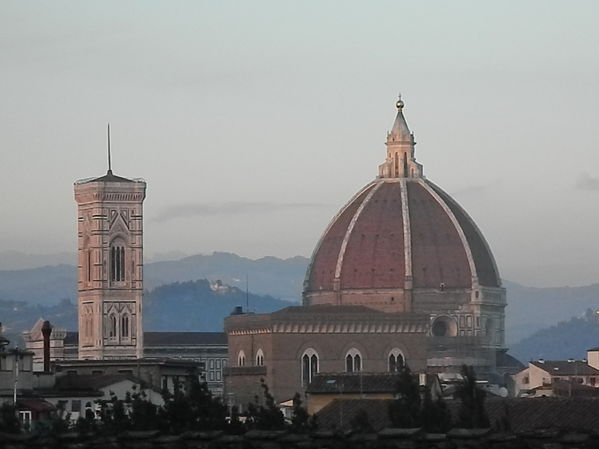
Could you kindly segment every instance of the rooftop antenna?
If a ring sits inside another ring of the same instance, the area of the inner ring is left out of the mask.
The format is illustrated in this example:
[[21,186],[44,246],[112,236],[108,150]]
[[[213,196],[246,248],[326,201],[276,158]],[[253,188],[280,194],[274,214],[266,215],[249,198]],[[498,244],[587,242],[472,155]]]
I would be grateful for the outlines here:
[[249,313],[249,280],[247,272],[246,275],[246,313]]
[[111,165],[111,157],[110,138],[110,125],[108,122],[107,129],[107,141],[108,161],[108,174],[112,174]]

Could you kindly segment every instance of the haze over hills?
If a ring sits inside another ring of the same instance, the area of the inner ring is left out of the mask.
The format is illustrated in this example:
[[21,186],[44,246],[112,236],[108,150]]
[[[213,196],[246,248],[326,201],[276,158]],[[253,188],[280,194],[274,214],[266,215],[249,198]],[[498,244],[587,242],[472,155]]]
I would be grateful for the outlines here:
[[589,309],[581,316],[572,318],[549,327],[544,328],[525,338],[510,347],[509,353],[521,361],[536,360],[542,358],[546,360],[566,360],[571,358],[580,360],[587,357],[586,350],[599,346],[599,328],[598,317],[594,310]]
[[0,251],[0,270],[4,270],[8,271],[13,270],[20,270],[44,267],[46,266],[63,265],[71,265],[75,263],[76,259],[76,254],[67,252],[48,254],[31,254],[14,251]]
[[[287,259],[281,259],[273,257],[265,257],[255,260],[238,256],[234,254],[217,252],[210,255],[198,255],[186,257],[179,260],[148,263],[144,264],[144,287],[149,290],[161,285],[198,279],[221,280],[227,285],[236,286],[245,291],[247,275],[248,288],[253,294],[268,295],[289,301],[296,302],[300,300],[303,280],[308,262],[307,258],[299,256]],[[19,270],[0,270],[0,298],[10,300],[52,305],[64,299],[76,300],[77,272],[75,266],[62,264]]]
[[[244,310],[256,313],[266,313],[289,306],[289,302],[267,296],[249,294],[237,288],[202,280],[167,284],[146,292],[144,296],[144,329],[148,331],[222,331],[224,318],[232,312],[236,306],[242,306]],[[22,331],[29,330],[40,316],[47,319],[55,326],[73,330],[77,330],[77,317],[76,302],[65,299],[56,305],[39,305],[18,301],[0,299],[0,317],[2,317],[4,332],[9,339],[18,341]]]
[[[145,263],[145,288],[150,291],[145,301],[149,302],[155,288],[176,282],[183,283],[200,279],[212,281],[220,280],[224,283],[245,292],[247,274],[249,291],[254,295],[282,299],[281,306],[300,300],[302,286],[308,259],[300,256],[287,259],[268,257],[255,260],[228,253],[214,253],[210,255],[195,255],[176,260]],[[533,335],[537,331],[573,317],[582,315],[587,309],[599,309],[599,284],[579,287],[540,288],[523,286],[509,281],[503,281],[507,290],[508,304],[506,312],[506,333],[508,346]],[[22,270],[0,271],[0,299],[7,301],[22,301],[29,305],[38,304],[51,307],[66,299],[76,304],[76,268],[71,265],[57,265]],[[203,312],[211,328],[217,318],[211,311],[211,306]],[[177,327],[179,320],[173,319],[173,326]],[[169,330],[181,330],[170,326]],[[208,330],[197,326],[196,330]],[[6,323],[8,318],[1,317]],[[196,324],[204,323],[203,319]]]

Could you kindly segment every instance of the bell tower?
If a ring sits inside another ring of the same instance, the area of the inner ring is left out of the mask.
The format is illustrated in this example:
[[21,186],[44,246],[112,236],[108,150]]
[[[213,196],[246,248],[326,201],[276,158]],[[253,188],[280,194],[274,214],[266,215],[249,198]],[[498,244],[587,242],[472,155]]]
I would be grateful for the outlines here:
[[143,202],[146,192],[146,182],[141,179],[129,179],[114,175],[111,169],[109,157],[109,168],[105,176],[78,180],[74,186],[74,193],[78,208],[78,308],[79,330],[79,359],[110,359],[141,358],[143,353],[142,299],[143,295]]

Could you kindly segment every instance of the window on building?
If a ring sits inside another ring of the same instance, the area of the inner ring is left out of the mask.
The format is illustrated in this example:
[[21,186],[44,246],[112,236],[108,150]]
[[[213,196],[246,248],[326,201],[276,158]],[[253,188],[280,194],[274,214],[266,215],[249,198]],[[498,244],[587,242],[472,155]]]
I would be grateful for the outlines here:
[[245,354],[243,350],[239,351],[237,359],[238,363],[238,366],[243,367],[241,366],[245,366]]
[[128,314],[124,314],[121,319],[121,336],[125,338],[129,338],[129,318]]
[[403,367],[405,363],[404,357],[402,352],[399,348],[395,348],[390,351],[388,358],[388,368],[389,372],[400,372]]
[[92,279],[92,252],[90,249],[87,253],[87,280],[89,283]]
[[109,317],[109,337],[113,338],[117,336],[117,320],[115,315],[114,314]]
[[356,348],[350,349],[346,355],[346,372],[358,372],[362,370],[362,357],[360,352]]
[[264,364],[264,354],[261,348],[257,350],[256,357],[256,366],[263,366]]
[[319,360],[317,352],[311,348],[305,351],[302,357],[301,361],[302,371],[301,370],[302,378],[302,383],[305,387],[311,382],[314,376],[319,370]]
[[112,246],[110,252],[110,265],[111,281],[125,281],[125,250],[124,246]]
[[18,413],[21,424],[25,429],[31,429],[32,416],[32,412],[30,411],[19,411]]
[[591,386],[595,386],[596,384],[596,379],[595,377],[591,377],[590,380],[590,384]]
[[71,411],[74,412],[80,412],[81,410],[81,400],[72,400],[71,403]]

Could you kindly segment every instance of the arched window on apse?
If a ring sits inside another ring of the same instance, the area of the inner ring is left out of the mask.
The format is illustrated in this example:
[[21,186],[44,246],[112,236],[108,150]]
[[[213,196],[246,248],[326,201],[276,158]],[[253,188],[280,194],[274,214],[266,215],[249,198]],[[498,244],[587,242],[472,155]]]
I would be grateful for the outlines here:
[[405,363],[405,359],[403,353],[398,348],[394,348],[389,354],[388,359],[388,368],[389,372],[399,372],[404,367]]
[[301,367],[302,383],[305,387],[310,383],[315,375],[319,370],[319,358],[317,353],[314,349],[310,348],[305,351],[302,356],[301,361]]
[[256,357],[256,366],[263,366],[264,364],[264,354],[261,348],[257,350]]
[[245,354],[243,350],[239,351],[237,359],[238,363],[238,366],[243,367],[241,366],[245,366]]
[[362,357],[360,352],[357,349],[353,348],[347,352],[345,359],[346,367],[346,372],[360,372],[362,369]]

